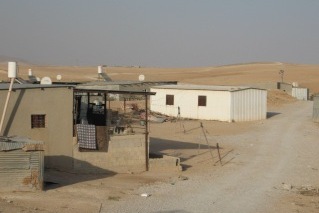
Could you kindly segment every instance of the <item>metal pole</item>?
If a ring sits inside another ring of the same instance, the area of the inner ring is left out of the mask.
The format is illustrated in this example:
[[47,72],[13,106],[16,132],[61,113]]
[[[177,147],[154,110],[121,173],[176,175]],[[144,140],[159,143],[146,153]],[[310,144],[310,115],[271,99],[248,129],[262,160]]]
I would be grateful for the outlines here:
[[10,96],[12,89],[15,78],[11,78],[11,80],[10,84],[9,89],[6,100],[3,112],[0,124],[0,134],[3,135],[1,134],[4,120],[8,104],[10,97]]
[[148,125],[148,99],[147,94],[145,89],[145,147],[146,163],[146,171],[150,170],[149,169],[149,141],[147,140],[149,140],[148,136],[149,138]]
[[221,165],[222,167],[222,160],[220,154],[220,149],[219,151],[220,148],[218,142],[216,145],[218,153],[219,159]]
[[204,136],[208,147],[211,155],[212,161],[213,159],[213,154],[210,146],[206,135],[205,130],[203,126],[202,122],[200,122],[200,126],[202,130]]

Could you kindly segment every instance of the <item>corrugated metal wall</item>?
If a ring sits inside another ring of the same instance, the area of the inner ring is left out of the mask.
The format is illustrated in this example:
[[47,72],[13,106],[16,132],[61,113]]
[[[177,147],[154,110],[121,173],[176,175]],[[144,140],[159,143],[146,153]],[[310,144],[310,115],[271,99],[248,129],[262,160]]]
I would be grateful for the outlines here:
[[29,151],[27,152],[20,149],[19,150],[5,151],[0,152],[0,189],[18,190],[42,189],[43,185],[43,167],[44,169],[43,161],[44,163],[43,151]]
[[[266,119],[267,113],[267,91],[260,89],[248,89],[230,92],[231,91],[212,91],[190,90],[159,89],[158,89],[152,88],[151,91],[156,92],[155,96],[151,97],[151,111],[159,112],[171,116],[177,116],[177,108],[180,107],[181,113],[181,117],[188,118],[210,120],[215,120],[233,122],[249,121]],[[174,106],[166,106],[165,102],[166,94],[174,95]],[[198,106],[197,103],[199,95],[207,97],[207,106]]]
[[236,122],[249,121],[259,120],[266,119],[267,113],[267,90],[247,89],[246,90],[236,91],[232,92],[232,96],[231,97],[232,101],[231,108],[231,113],[232,121]]
[[319,124],[319,96],[314,96],[313,101],[313,120],[314,122],[318,122]]
[[309,94],[309,90],[306,88],[301,88],[296,87],[292,88],[292,96],[298,99],[299,100],[308,100]]

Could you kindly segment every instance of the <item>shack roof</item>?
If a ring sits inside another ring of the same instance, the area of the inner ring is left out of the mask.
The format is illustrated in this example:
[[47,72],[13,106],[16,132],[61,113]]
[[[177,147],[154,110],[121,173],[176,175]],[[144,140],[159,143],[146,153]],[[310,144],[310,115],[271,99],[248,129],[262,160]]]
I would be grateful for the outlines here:
[[204,85],[200,85],[184,84],[181,84],[177,85],[169,85],[155,86],[150,88],[163,89],[167,89],[186,90],[199,90],[218,91],[231,91],[229,92],[244,90],[249,89],[264,90],[266,89],[255,88],[244,86],[222,86]]
[[2,137],[4,136],[0,137],[0,151],[6,151],[20,149],[24,149],[25,151],[38,150],[43,150],[44,148],[44,143],[40,141],[35,141],[28,138],[20,137],[16,136],[12,137]]
[[[144,82],[138,81],[96,81],[94,82],[89,82],[77,85],[75,88],[75,92],[98,92],[107,93],[105,92],[116,94],[124,94],[151,95],[155,95],[155,93],[153,92],[146,91],[144,90],[154,85],[154,86],[160,84],[175,84],[178,82],[176,81],[142,81]],[[113,85],[128,86],[143,86],[139,88],[135,88],[119,89],[114,89],[114,87],[108,87]]]
[[[14,84],[12,89],[14,90],[19,89],[27,89],[56,88],[74,88],[75,93],[76,92],[81,92],[100,93],[104,93],[109,92],[107,93],[122,94],[130,94],[149,95],[153,95],[156,93],[152,92],[147,92],[142,90],[140,91],[133,91],[127,90],[129,91],[124,90],[118,91],[120,90],[111,90],[105,87],[97,87],[93,86],[83,87],[77,87],[74,85],[66,85],[54,84],[50,85],[38,84]],[[0,90],[8,90],[10,85],[11,84],[5,83],[0,84]]]
[[120,90],[112,90],[105,88],[76,88],[75,87],[74,92],[85,93],[104,93],[121,94],[126,94],[143,95],[153,95],[157,94],[155,92],[139,91]]
[[78,87],[97,86],[114,85],[144,85],[161,84],[177,84],[177,81],[92,81],[94,82],[90,82],[79,84]]
[[[13,84],[13,88],[11,89],[30,89],[47,88],[61,88],[65,87],[69,88],[70,87],[74,87],[74,85],[65,85],[47,84],[49,85],[41,84]],[[11,84],[5,83],[1,83],[0,86],[0,90],[8,90],[10,85]]]

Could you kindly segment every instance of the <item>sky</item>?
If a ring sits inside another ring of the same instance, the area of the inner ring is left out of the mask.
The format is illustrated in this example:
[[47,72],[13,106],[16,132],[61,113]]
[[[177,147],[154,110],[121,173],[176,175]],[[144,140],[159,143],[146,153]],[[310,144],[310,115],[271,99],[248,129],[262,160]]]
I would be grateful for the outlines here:
[[26,0],[0,0],[0,55],[18,58],[36,64],[49,65],[94,66],[98,65],[119,66],[167,67],[193,67],[216,66],[231,64],[255,62],[279,62],[309,64],[319,64],[319,0],[313,0]]

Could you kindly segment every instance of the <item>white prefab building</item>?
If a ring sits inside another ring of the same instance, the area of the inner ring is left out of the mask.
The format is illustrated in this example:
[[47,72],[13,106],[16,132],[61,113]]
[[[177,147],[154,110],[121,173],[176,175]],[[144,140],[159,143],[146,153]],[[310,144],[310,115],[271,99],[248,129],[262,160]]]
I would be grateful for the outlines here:
[[299,100],[308,100],[309,94],[309,89],[307,88],[293,87],[292,90],[292,96]]
[[151,92],[156,92],[156,95],[150,97],[150,107],[151,111],[160,113],[165,115],[185,118],[205,120],[215,120],[231,122],[235,122],[250,121],[266,119],[267,115],[267,91],[263,89],[259,89],[247,87],[229,86],[217,86],[195,85],[164,85],[151,88]]

